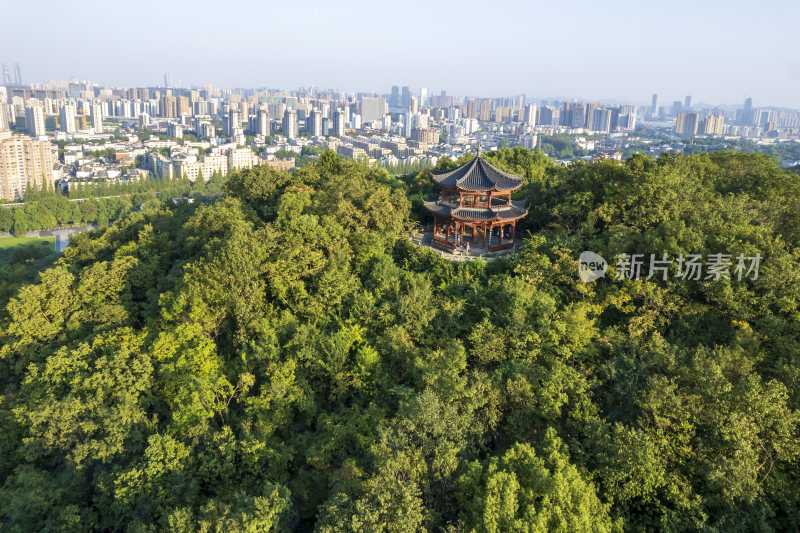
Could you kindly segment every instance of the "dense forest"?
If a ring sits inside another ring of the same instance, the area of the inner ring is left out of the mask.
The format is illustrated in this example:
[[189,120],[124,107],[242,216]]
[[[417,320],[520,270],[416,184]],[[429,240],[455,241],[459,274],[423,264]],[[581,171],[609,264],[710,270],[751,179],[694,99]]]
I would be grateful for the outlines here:
[[[187,179],[150,179],[129,183],[103,183],[74,187],[66,197],[60,190],[28,190],[21,205],[0,206],[0,232],[9,232],[16,236],[24,237],[27,231],[82,224],[95,224],[103,229],[111,222],[133,211],[149,207],[156,208],[166,201],[185,197],[202,198],[218,196],[222,192],[219,179],[215,177],[207,182],[200,180],[193,182]],[[9,200],[0,200],[0,203],[9,203]]]
[[[524,177],[516,198],[527,200],[531,212],[517,233],[526,235],[524,248],[509,259],[452,263],[408,241],[409,228],[424,220],[419,200],[434,190],[428,170],[402,179],[328,153],[290,174],[259,166],[228,175],[221,198],[201,204],[159,202],[124,213],[108,228],[74,236],[70,246],[47,268],[40,255],[11,264],[17,274],[3,292],[0,319],[0,529],[7,531],[298,531],[302,532],[797,531],[800,518],[800,178],[765,155],[727,152],[555,166],[542,152],[505,148],[485,155],[493,165]],[[612,260],[618,254],[761,254],[758,279],[603,279],[587,284],[578,279],[578,255],[586,249]],[[460,163],[442,160],[439,169]]]

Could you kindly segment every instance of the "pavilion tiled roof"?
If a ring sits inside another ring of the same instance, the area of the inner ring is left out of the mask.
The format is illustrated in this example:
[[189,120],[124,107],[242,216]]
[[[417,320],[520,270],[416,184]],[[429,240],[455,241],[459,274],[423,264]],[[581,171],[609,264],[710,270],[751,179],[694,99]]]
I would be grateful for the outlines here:
[[518,176],[504,172],[491,165],[478,155],[467,163],[453,170],[433,176],[433,181],[442,187],[473,191],[504,190],[514,190],[522,186],[522,179]]
[[497,206],[490,208],[475,208],[459,207],[438,201],[425,201],[424,206],[431,212],[443,216],[451,216],[456,219],[475,220],[515,220],[526,216],[528,212],[524,201],[511,201],[511,205]]

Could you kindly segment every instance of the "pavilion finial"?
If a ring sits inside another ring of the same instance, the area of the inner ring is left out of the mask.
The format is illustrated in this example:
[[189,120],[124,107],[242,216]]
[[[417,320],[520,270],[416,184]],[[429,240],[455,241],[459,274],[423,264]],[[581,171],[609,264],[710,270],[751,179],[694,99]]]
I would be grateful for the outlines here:
[[480,143],[478,143],[476,152],[476,156],[479,157],[481,156],[481,148]]

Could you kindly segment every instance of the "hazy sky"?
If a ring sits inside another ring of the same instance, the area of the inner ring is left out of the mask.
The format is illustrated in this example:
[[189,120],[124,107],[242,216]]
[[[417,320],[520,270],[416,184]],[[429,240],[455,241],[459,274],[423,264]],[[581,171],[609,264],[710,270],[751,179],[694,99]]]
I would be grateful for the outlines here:
[[75,77],[105,84],[146,86],[161,84],[165,70],[172,73],[173,82],[187,86],[207,83],[228,87],[266,87],[293,89],[302,86],[387,93],[394,84],[460,95],[500,96],[523,93],[535,98],[552,96],[649,102],[652,92],[659,92],[663,106],[690,93],[696,103],[737,104],[750,95],[756,106],[774,105],[800,108],[800,48],[798,44],[799,0],[590,1],[417,1],[256,1],[226,0],[220,2],[151,0],[133,2],[84,0],[73,2],[0,0],[4,21],[0,37],[0,60],[21,65],[24,82]]

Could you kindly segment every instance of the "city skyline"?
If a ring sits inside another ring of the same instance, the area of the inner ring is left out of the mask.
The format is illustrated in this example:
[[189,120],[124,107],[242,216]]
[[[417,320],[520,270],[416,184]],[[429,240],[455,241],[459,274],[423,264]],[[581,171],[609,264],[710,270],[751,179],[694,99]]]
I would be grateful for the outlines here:
[[[358,92],[386,93],[393,84],[428,88],[434,93],[495,97],[523,93],[531,97],[646,103],[655,91],[664,105],[691,93],[695,101],[712,105],[738,105],[748,96],[763,105],[800,109],[800,59],[792,51],[792,22],[800,12],[800,5],[780,1],[762,2],[760,10],[742,18],[739,3],[707,2],[701,5],[680,1],[662,10],[625,1],[598,6],[579,1],[568,10],[551,2],[522,6],[511,3],[409,3],[391,8],[351,1],[334,5],[312,2],[301,11],[285,4],[227,3],[221,16],[216,6],[177,2],[164,5],[148,2],[115,15],[102,4],[91,1],[74,6],[52,5],[60,16],[41,18],[42,9],[18,3],[7,7],[10,20],[36,21],[40,26],[36,39],[31,39],[30,24],[10,25],[0,38],[1,60],[22,65],[23,82],[74,77],[112,86],[160,86],[166,71],[184,87],[206,83],[228,88],[272,87],[290,89],[312,86]],[[148,29],[149,40],[138,38],[135,31],[112,33],[118,26]],[[102,30],[98,32],[75,31],[87,25]],[[567,17],[574,12],[592,16]]]
[[[45,87],[68,83],[79,83],[99,87],[123,89],[139,87],[157,89],[169,89],[182,91],[201,90],[208,87],[229,92],[247,91],[252,92],[271,91],[296,94],[313,92],[320,93],[331,92],[344,94],[383,97],[390,99],[393,90],[402,86],[395,84],[384,90],[365,91],[354,88],[327,87],[319,85],[288,87],[259,85],[246,87],[205,83],[184,84],[179,80],[173,80],[171,74],[166,72],[154,77],[161,80],[155,83],[121,84],[105,84],[96,80],[73,77],[60,79],[51,77],[38,80],[24,79],[20,86],[35,87]],[[692,95],[675,96],[653,93],[641,98],[622,99],[613,97],[605,98],[596,98],[580,96],[549,95],[547,96],[523,93],[490,95],[462,93],[448,90],[432,90],[428,87],[403,85],[402,89],[409,89],[411,94],[419,98],[421,90],[425,92],[428,98],[444,95],[461,100],[470,99],[497,99],[524,96],[527,102],[534,103],[544,102],[557,103],[573,101],[589,103],[597,102],[609,105],[635,105],[646,108],[655,96],[660,105],[668,108],[676,103],[689,102],[689,108],[699,109],[708,108],[734,109],[743,107],[748,99],[753,103],[753,97],[746,95],[738,102],[718,102],[696,101]],[[7,67],[11,86],[16,86],[16,71],[21,65],[2,60]],[[796,108],[778,105],[767,102],[756,102],[757,107],[793,110],[800,110],[800,105]]]

